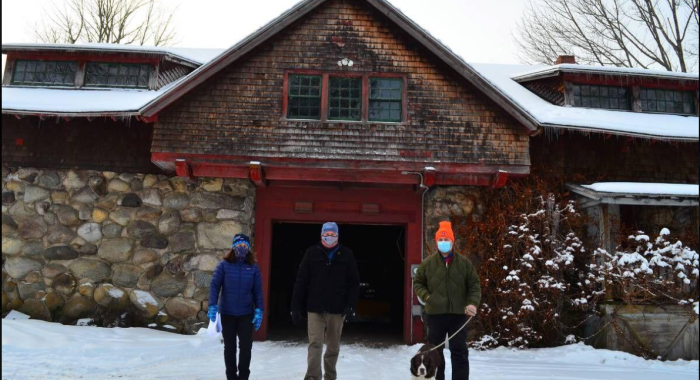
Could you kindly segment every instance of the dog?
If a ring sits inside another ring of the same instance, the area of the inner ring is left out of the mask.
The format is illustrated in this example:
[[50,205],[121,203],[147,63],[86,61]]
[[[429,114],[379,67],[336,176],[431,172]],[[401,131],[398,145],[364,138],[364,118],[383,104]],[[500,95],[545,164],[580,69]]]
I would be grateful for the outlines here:
[[433,345],[424,345],[415,356],[411,359],[411,371],[413,380],[433,380],[436,378],[438,370],[444,363],[444,359],[438,350],[432,350],[436,347]]

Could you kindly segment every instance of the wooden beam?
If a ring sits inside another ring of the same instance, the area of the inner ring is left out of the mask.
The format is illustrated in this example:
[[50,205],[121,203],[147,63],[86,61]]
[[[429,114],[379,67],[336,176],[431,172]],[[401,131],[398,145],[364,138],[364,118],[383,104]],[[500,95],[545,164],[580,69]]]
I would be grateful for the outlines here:
[[425,169],[424,178],[424,185],[430,188],[431,187],[435,186],[436,182],[436,176],[437,172],[435,168],[429,167]]
[[252,182],[257,186],[255,187],[263,188],[267,186],[267,182],[265,178],[265,174],[263,170],[262,166],[260,162],[251,162],[249,168],[249,177]]
[[176,160],[176,170],[177,176],[182,177],[192,178],[194,177],[192,169],[189,163],[184,159],[180,159]]
[[509,178],[509,173],[508,173],[504,171],[500,171],[494,175],[493,183],[491,188],[498,189],[505,187]]

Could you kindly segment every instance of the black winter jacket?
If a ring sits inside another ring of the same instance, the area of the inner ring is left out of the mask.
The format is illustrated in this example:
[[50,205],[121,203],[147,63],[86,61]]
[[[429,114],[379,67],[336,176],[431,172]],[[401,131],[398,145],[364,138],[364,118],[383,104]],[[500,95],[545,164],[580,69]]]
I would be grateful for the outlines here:
[[293,294],[292,311],[335,314],[342,314],[347,306],[355,308],[359,297],[359,273],[356,261],[352,251],[341,245],[332,262],[330,262],[327,252],[320,244],[308,249],[300,265]]

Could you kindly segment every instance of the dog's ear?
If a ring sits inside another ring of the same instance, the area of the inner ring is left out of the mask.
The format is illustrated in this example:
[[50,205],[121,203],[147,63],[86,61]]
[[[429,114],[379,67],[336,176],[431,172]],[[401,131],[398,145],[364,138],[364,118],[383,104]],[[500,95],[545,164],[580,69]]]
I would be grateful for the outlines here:
[[418,376],[417,370],[420,365],[420,360],[418,356],[416,356],[412,358],[411,363],[411,372],[414,376]]

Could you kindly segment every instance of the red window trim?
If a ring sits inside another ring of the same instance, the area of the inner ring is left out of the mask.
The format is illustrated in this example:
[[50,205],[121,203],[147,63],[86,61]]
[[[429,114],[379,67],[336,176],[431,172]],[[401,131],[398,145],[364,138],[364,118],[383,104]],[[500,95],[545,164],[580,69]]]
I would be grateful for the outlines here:
[[[287,70],[284,74],[282,100],[282,113],[281,120],[291,122],[308,121],[326,123],[359,124],[403,124],[408,122],[407,81],[407,75],[402,73],[357,72],[342,72],[300,69],[298,70]],[[289,79],[290,75],[310,75],[322,77],[321,110],[321,116],[320,120],[294,119],[287,119],[288,107]],[[402,107],[402,121],[393,123],[389,122],[381,122],[369,121],[369,78],[390,78],[403,80]],[[362,78],[362,117],[361,121],[346,121],[328,120],[329,82],[329,77]]]

